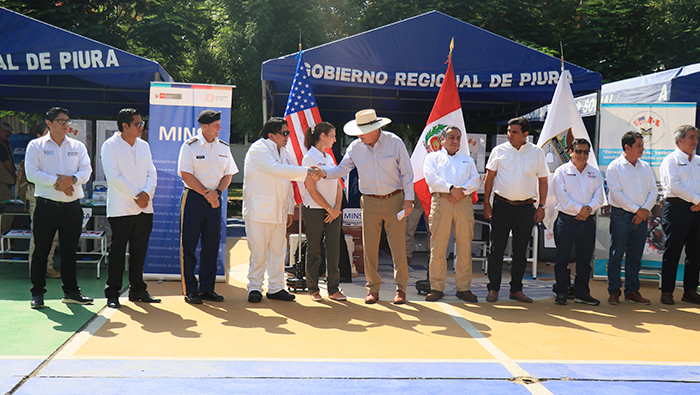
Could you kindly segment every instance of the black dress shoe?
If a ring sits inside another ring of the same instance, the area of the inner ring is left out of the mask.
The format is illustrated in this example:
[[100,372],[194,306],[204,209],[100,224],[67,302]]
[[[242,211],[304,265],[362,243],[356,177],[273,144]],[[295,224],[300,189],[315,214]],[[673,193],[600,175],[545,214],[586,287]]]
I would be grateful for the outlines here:
[[266,293],[267,298],[269,299],[273,299],[285,301],[294,301],[295,299],[295,295],[290,294],[290,293],[283,289],[275,293]]
[[210,301],[219,302],[224,301],[224,297],[212,291],[208,292],[200,293],[200,297],[201,299]]
[[121,307],[121,305],[119,301],[119,297],[117,296],[111,296],[107,298],[107,306],[111,308],[115,308],[116,309]]
[[191,293],[185,296],[185,301],[190,304],[202,304],[203,302],[199,295],[195,293]]
[[130,293],[129,296],[129,300],[133,302],[157,303],[161,303],[161,299],[155,298],[150,295],[147,291],[144,291],[140,293],[135,295]]
[[31,300],[30,305],[32,309],[40,309],[44,308],[44,300],[43,295],[34,295]]
[[252,291],[250,291],[248,297],[248,302],[253,303],[259,303],[262,299],[262,294],[260,291],[254,290]]

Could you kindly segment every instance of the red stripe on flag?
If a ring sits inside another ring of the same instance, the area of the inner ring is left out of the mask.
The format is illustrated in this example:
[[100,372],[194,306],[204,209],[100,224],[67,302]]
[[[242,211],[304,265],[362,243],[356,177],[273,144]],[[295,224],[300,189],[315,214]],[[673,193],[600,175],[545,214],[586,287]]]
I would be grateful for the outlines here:
[[461,109],[461,104],[458,91],[456,84],[456,80],[451,59],[448,61],[448,67],[441,87],[435,102],[442,104],[439,106],[434,106],[427,122],[429,124],[439,119],[456,110]]
[[302,115],[304,114],[298,113],[293,114],[289,115],[285,118],[290,133],[289,140],[292,145],[297,166],[301,164],[303,157],[302,151],[299,142],[299,132],[303,137],[304,131],[298,131],[294,125],[294,121],[293,117],[297,117],[302,126],[306,124],[304,119],[302,123]]
[[425,179],[422,179],[414,183],[414,193],[419,199],[424,210],[424,213],[429,217],[430,213],[432,197]]

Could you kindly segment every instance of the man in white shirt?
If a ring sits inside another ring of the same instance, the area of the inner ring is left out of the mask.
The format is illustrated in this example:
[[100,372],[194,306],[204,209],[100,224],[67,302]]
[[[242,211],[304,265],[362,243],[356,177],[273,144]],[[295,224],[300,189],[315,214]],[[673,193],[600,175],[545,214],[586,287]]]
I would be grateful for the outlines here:
[[[222,217],[222,194],[230,184],[232,177],[238,170],[231,154],[229,144],[218,138],[221,127],[221,113],[210,110],[203,110],[197,118],[202,130],[197,136],[186,141],[181,148],[178,161],[178,175],[182,178],[184,186],[182,201],[180,229],[181,245],[181,267],[183,287],[186,302],[192,304],[203,304],[202,299],[217,302],[223,301],[224,297],[214,292],[219,246],[221,239]],[[199,270],[199,283],[195,275],[195,268],[197,264],[196,247],[201,238]]]
[[83,213],[79,200],[84,196],[82,185],[88,182],[92,171],[86,148],[82,143],[67,136],[70,129],[69,111],[63,108],[55,107],[47,112],[45,118],[49,133],[30,142],[26,150],[25,167],[28,181],[35,184],[36,208],[34,214],[34,228],[35,249],[32,257],[31,280],[33,285],[31,307],[37,309],[44,308],[43,296],[45,292],[47,259],[56,232],[58,232],[61,249],[61,267],[64,297],[62,303],[90,304],[94,300],[83,295],[78,287],[76,275],[76,255],[82,227]]
[[[375,109],[357,111],[355,119],[347,123],[344,127],[345,134],[359,137],[348,146],[340,165],[326,170],[328,178],[339,178],[348,174],[354,168],[358,168],[359,188],[361,194],[363,246],[367,294],[365,301],[366,305],[378,302],[381,280],[378,271],[379,246],[383,225],[385,229],[394,264],[395,279],[397,288],[393,304],[406,304],[406,286],[408,279],[408,269],[405,247],[406,216],[410,215],[413,209],[414,192],[413,187],[413,172],[407,150],[402,140],[394,134],[380,129],[390,123],[390,119],[376,116]],[[397,215],[402,210],[405,218],[398,220]]]
[[641,304],[650,304],[649,300],[642,297],[639,291],[640,287],[639,274],[648,228],[647,218],[657,199],[658,190],[652,169],[647,162],[640,159],[644,151],[643,136],[638,132],[628,131],[622,137],[623,154],[608,165],[606,173],[610,205],[612,206],[610,218],[610,248],[607,268],[608,280],[609,304],[618,305],[621,294],[621,265],[624,254],[625,258],[625,300]]
[[149,144],[139,138],[143,129],[144,123],[138,110],[130,108],[120,110],[117,118],[118,132],[104,142],[101,151],[103,168],[108,185],[107,215],[112,231],[112,240],[108,263],[108,278],[105,289],[108,307],[120,308],[119,296],[121,292],[127,242],[129,246],[129,301],[155,303],[161,300],[153,297],[147,292],[147,286],[143,279],[143,268],[153,223],[153,211],[152,198],[155,192],[157,178],[156,169],[152,159]]
[[446,279],[446,250],[453,225],[458,254],[455,265],[455,281],[457,289],[456,297],[474,303],[478,301],[476,296],[470,291],[472,274],[471,245],[475,220],[471,198],[472,193],[478,189],[481,181],[472,158],[468,155],[460,152],[462,133],[456,126],[449,126],[441,132],[442,149],[427,156],[424,162],[424,173],[426,182],[432,195],[430,218],[431,240],[430,239],[431,251],[429,266],[430,291],[426,297],[426,301],[438,301],[443,297]]
[[289,134],[287,123],[283,118],[273,117],[266,122],[259,134],[260,138],[251,145],[245,157],[243,192],[243,209],[248,247],[250,251],[248,281],[248,303],[261,303],[264,278],[266,270],[268,275],[268,287],[267,298],[285,301],[295,301],[295,296],[284,290],[284,266],[287,247],[286,228],[292,225],[294,209],[294,199],[291,181],[304,181],[310,176],[318,180],[321,176],[321,170],[315,167],[304,167],[292,165],[286,148]]
[[555,208],[559,211],[554,227],[554,236],[557,249],[555,261],[555,280],[554,291],[557,295],[554,303],[566,306],[568,290],[571,284],[569,268],[569,258],[572,248],[576,244],[576,275],[574,285],[576,291],[574,299],[575,303],[584,303],[590,305],[599,305],[600,301],[590,296],[589,281],[591,270],[591,265],[595,243],[595,234],[596,226],[594,213],[604,203],[603,178],[598,170],[587,163],[590,152],[590,144],[585,138],[575,138],[569,150],[571,161],[558,167],[551,182],[557,201]]
[[[509,236],[512,230],[512,261],[510,291],[510,299],[532,304],[532,299],[524,295],[522,281],[527,263],[526,253],[534,224],[542,221],[545,214],[545,204],[548,188],[548,171],[543,151],[538,147],[526,140],[529,134],[529,121],[524,118],[513,118],[508,123],[508,141],[493,148],[486,167],[487,171],[484,183],[484,216],[491,221],[491,250],[488,260],[488,273],[489,281],[486,302],[497,302],[501,283],[503,256]],[[490,202],[491,191],[494,192],[493,208]],[[533,206],[536,202],[539,195],[539,204],[536,210]]]
[[698,280],[700,265],[700,233],[700,157],[695,154],[698,143],[698,131],[693,125],[681,125],[674,131],[674,138],[677,149],[662,160],[660,171],[660,178],[665,191],[665,202],[663,207],[662,220],[663,229],[666,236],[662,265],[661,304],[674,304],[673,292],[675,288],[679,260],[684,246],[686,256],[683,280],[684,290],[682,301],[691,303],[700,304],[700,296],[697,292]]

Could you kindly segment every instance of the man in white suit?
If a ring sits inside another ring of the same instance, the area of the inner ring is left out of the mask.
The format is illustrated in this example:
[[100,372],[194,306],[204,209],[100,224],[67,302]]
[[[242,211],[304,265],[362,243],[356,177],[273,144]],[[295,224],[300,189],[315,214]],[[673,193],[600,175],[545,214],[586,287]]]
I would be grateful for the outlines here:
[[295,296],[284,290],[284,266],[287,246],[286,229],[293,222],[294,200],[291,181],[303,182],[308,177],[313,177],[317,180],[321,178],[321,172],[319,168],[292,166],[286,148],[289,133],[286,120],[274,116],[265,123],[257,141],[252,144],[246,155],[244,164],[243,209],[248,246],[250,250],[248,285],[248,302],[257,303],[262,300],[262,289],[265,271],[268,273],[268,287],[267,298],[293,302]]

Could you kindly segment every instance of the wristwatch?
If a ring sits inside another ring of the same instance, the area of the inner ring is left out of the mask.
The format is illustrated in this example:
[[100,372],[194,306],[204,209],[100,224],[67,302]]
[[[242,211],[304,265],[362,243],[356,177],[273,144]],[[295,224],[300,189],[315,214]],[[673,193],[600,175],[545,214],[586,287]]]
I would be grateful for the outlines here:
[[541,208],[546,209],[546,205],[542,204],[540,204],[539,203],[538,208]]
[[310,166],[307,170],[307,175],[311,175],[312,171],[312,169]]
[[454,187],[454,185],[451,185],[449,189],[449,192],[451,192]]
[[217,188],[218,189],[215,189],[218,194],[218,196],[221,196],[222,195],[222,191],[221,190]]
[[75,184],[79,181],[78,180],[76,176],[74,174],[72,177],[72,183]]

